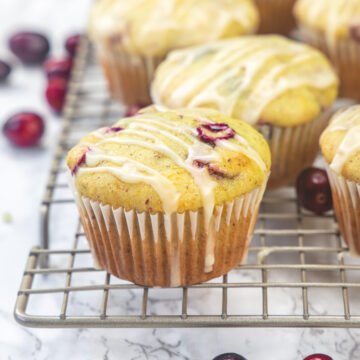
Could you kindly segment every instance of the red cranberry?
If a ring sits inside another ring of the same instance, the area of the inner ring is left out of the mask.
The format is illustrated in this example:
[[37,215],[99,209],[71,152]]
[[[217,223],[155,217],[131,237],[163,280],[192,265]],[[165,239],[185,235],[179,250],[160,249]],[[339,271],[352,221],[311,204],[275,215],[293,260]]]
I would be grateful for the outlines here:
[[75,56],[76,52],[78,46],[82,35],[78,34],[76,34],[67,38],[65,43],[65,47],[70,56]]
[[109,133],[115,132],[114,133],[124,130],[123,129],[122,127],[121,127],[110,127],[104,132]]
[[226,124],[224,123],[212,123],[208,124],[203,124],[196,128],[199,137],[203,141],[210,144],[214,145],[217,140],[229,139],[234,137],[235,135],[235,131]]
[[54,77],[60,77],[67,78],[71,75],[70,74],[72,66],[72,58],[67,56],[66,57],[58,58],[51,58],[46,61],[43,66],[45,72],[47,77],[49,78]]
[[332,199],[331,190],[327,174],[325,170],[312,167],[304,170],[298,177],[296,185],[297,196],[299,204],[306,209],[320,215],[331,209],[332,209]]
[[9,43],[10,48],[13,53],[22,61],[29,64],[42,62],[46,57],[50,49],[49,41],[47,39],[43,34],[32,32],[20,32],[15,34],[10,38]]
[[61,112],[62,109],[64,104],[67,86],[67,80],[61,77],[53,77],[51,78],[50,78],[46,89],[46,93],[45,94],[48,102],[52,109],[56,111],[57,112]]
[[91,148],[87,146],[84,152],[80,157],[71,172],[71,174],[74,176],[77,172],[81,165],[85,163],[86,161],[86,156],[87,152],[91,150]]
[[322,354],[313,354],[308,356],[303,360],[333,360],[330,356]]
[[14,144],[21,147],[26,147],[36,145],[39,141],[44,131],[44,123],[42,118],[38,115],[34,113],[28,112],[24,112],[22,113],[18,113],[10,117],[5,123],[3,127],[3,132],[6,137]]
[[238,354],[234,353],[227,353],[219,355],[212,360],[247,360],[244,357]]
[[10,65],[5,62],[1,60],[0,61],[0,82],[5,81],[9,74],[10,74],[11,70],[11,69]]

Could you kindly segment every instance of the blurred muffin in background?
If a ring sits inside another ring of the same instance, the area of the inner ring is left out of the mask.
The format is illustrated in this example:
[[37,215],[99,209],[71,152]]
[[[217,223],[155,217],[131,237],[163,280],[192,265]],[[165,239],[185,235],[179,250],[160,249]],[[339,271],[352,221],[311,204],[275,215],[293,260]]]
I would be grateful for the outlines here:
[[258,12],[252,0],[98,0],[92,10],[90,22],[90,36],[95,44],[98,57],[108,81],[110,91],[113,97],[128,106],[138,105],[143,106],[151,103],[149,92],[150,83],[156,68],[170,50],[207,42],[218,39],[238,36],[255,32],[258,25]]
[[336,74],[330,63],[322,53],[306,45],[298,43],[276,35],[247,36],[219,41],[209,44],[173,51],[159,67],[156,73],[152,88],[153,103],[173,108],[184,107],[203,107],[216,109],[227,115],[244,121],[256,127],[265,137],[269,143],[272,156],[272,166],[269,187],[274,188],[293,183],[300,172],[305,168],[311,166],[318,151],[318,139],[327,123],[330,108],[337,95],[338,81]]
[[335,213],[339,226],[342,235],[349,248],[351,254],[355,256],[360,256],[360,104],[346,109],[339,110],[333,117],[329,125],[321,136],[320,141],[321,149],[325,158],[327,171],[329,178],[332,191]]
[[293,7],[296,0],[255,0],[255,2],[258,7],[260,16],[259,34],[272,34],[276,33],[284,35],[288,35],[295,27],[295,20],[293,16]]
[[340,76],[340,96],[358,99],[360,99],[360,12],[360,0],[298,0],[295,6],[294,11],[302,39],[309,44],[323,51],[331,60],[335,66]]

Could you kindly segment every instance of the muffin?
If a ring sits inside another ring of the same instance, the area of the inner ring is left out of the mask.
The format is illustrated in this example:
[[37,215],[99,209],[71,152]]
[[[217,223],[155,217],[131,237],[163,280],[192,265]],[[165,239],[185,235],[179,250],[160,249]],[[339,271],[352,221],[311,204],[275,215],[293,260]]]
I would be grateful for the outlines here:
[[258,12],[252,0],[126,0],[98,0],[92,10],[90,22],[90,37],[94,41],[98,57],[108,82],[110,92],[114,98],[128,106],[143,106],[151,103],[149,92],[150,83],[156,68],[170,50],[203,43],[214,40],[252,33],[256,31],[258,23]]
[[152,94],[154,103],[172,108],[183,107],[204,107],[216,109],[231,117],[242,120],[256,127],[268,140],[272,156],[272,165],[269,188],[274,188],[293,183],[300,172],[311,165],[318,151],[318,142],[320,134],[327,124],[329,110],[337,95],[338,79],[327,59],[318,51],[305,45],[288,40],[280,36],[271,36],[245,36],[240,38],[224,40],[213,43],[172,52],[157,70],[152,87]]
[[276,33],[280,34],[287,35],[295,28],[295,20],[293,16],[293,7],[296,0],[254,0],[258,8],[260,16],[260,23],[258,32],[261,34],[267,34]]
[[360,88],[358,85],[360,81],[360,0],[298,0],[295,6],[294,11],[302,39],[309,44],[323,51],[331,60],[339,73],[340,79],[340,96],[358,99],[360,99]]
[[321,136],[320,141],[320,146],[326,162],[326,166],[331,186],[335,212],[336,216],[342,236],[349,248],[351,254],[355,256],[360,256],[360,104],[346,109],[341,109],[334,115],[330,124]]
[[202,109],[170,111],[162,108],[151,107],[143,109],[137,116],[121,119],[113,127],[100,129],[87,136],[68,153],[67,163],[72,175],[72,185],[84,229],[97,265],[117,277],[148,286],[183,286],[208,280],[224,274],[242,262],[246,257],[256,221],[259,205],[267,182],[270,165],[270,153],[267,144],[262,135],[246,123],[232,119],[215,111]]

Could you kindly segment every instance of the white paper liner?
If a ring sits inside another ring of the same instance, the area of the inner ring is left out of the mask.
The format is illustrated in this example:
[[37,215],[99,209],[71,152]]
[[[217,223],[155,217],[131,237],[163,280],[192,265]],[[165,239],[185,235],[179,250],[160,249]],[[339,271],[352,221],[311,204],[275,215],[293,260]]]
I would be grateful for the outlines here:
[[260,16],[260,24],[258,32],[260,34],[271,34],[276,33],[280,34],[287,35],[295,28],[295,20],[292,13],[293,6],[296,0],[254,0],[259,10]]
[[121,52],[102,49],[99,46],[97,50],[99,59],[107,79],[109,89],[111,94],[114,99],[128,106],[144,106],[152,103],[150,95],[150,85],[157,67],[163,59],[163,57],[153,57],[139,56]]
[[226,273],[246,259],[257,217],[259,207],[266,185],[266,180],[263,185],[233,201],[216,207],[210,222],[210,229],[204,229],[204,221],[203,208],[196,212],[187,211],[182,214],[175,213],[171,215],[161,214],[139,213],[134,210],[127,211],[123,208],[114,209],[108,205],[104,205],[84,197],[75,197],[80,213],[81,219],[90,248],[96,262],[99,266],[115,276],[124,279],[146,286],[184,286],[208,280]]
[[315,159],[319,149],[319,137],[326,126],[332,109],[325,110],[315,119],[302,125],[291,127],[285,127],[270,125],[261,125],[256,128],[263,134],[269,145],[272,161],[271,173],[268,184],[269,189],[277,188],[295,183],[297,177],[302,170],[312,165]]
[[360,54],[360,43],[350,39],[338,39],[334,48],[329,47],[323,34],[306,26],[299,25],[299,33],[302,40],[312,46],[318,49],[328,56],[334,65],[340,77],[340,96],[352,98],[360,100],[360,68],[359,64]]
[[360,185],[355,182],[347,180],[347,179],[333,171],[327,163],[326,168],[330,182],[332,191],[335,213],[342,236],[349,248],[350,254],[355,257],[360,256]]

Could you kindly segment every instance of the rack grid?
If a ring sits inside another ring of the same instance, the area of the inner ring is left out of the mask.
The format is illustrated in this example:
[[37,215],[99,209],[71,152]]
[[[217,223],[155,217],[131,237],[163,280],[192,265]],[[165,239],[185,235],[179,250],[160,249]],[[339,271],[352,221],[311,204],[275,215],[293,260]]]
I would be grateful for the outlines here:
[[110,125],[123,115],[124,109],[109,98],[100,70],[95,61],[91,44],[85,37],[80,46],[75,62],[64,111],[64,123],[41,208],[41,244],[30,251],[16,303],[14,316],[21,325],[35,327],[360,327],[360,262],[349,256],[347,248],[343,245],[333,213],[322,216],[315,216],[298,207],[294,190],[290,187],[279,191],[267,192],[262,203],[247,263],[239,266],[226,275],[208,282],[182,288],[163,289],[142,287],[116,278],[102,270],[93,267],[90,254],[71,193],[67,185],[65,159],[67,151],[86,133],[98,127]]

